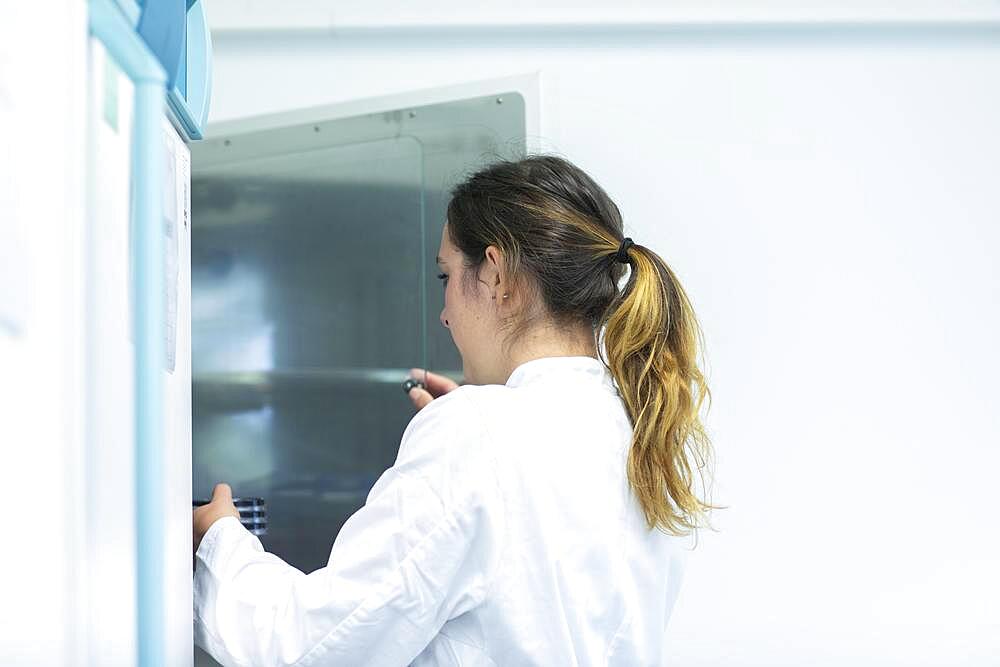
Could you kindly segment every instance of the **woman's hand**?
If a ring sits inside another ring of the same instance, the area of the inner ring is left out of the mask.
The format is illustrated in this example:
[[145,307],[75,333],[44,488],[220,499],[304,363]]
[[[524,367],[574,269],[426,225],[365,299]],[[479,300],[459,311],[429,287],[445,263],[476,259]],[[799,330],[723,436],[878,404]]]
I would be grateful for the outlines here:
[[408,396],[418,411],[435,399],[457,388],[459,384],[447,377],[417,368],[410,370],[410,377],[426,383],[426,389],[417,386],[410,389]]
[[200,542],[208,530],[215,521],[226,516],[233,516],[239,519],[240,515],[232,500],[232,491],[228,484],[220,483],[215,486],[211,501],[207,504],[193,510],[193,550],[197,552]]

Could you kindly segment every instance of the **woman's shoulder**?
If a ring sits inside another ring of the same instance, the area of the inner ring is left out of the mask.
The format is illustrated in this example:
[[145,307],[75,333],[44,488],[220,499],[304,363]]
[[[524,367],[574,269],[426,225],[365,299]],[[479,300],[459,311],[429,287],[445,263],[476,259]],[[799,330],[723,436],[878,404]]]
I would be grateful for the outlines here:
[[508,402],[511,396],[511,389],[503,385],[463,385],[434,400],[414,415],[407,427],[407,431],[426,428],[429,423],[442,428],[455,427],[460,424],[485,427],[488,416],[500,404]]
[[495,455],[490,415],[497,413],[497,407],[509,400],[510,389],[502,385],[463,385],[434,400],[414,415],[404,431],[400,448],[400,457],[411,456],[487,457]]
[[482,401],[501,393],[483,386],[462,386],[433,401],[414,415],[403,434],[393,470],[397,473],[415,479],[424,479],[440,496],[468,505],[470,495],[481,496],[496,484],[498,448],[481,409]]

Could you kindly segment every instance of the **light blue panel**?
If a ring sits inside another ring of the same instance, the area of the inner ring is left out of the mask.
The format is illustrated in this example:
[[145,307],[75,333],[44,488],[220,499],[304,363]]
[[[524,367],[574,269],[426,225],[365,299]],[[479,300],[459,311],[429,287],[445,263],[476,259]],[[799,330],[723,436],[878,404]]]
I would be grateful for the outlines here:
[[134,190],[139,203],[134,228],[135,237],[134,286],[137,297],[135,303],[137,455],[136,459],[139,620],[139,665],[143,667],[161,666],[165,655],[166,593],[164,589],[166,541],[163,527],[166,516],[166,483],[164,475],[167,465],[164,410],[165,305],[164,284],[164,240],[162,210],[162,166],[164,162],[162,140],[164,81],[136,83],[136,93]]
[[144,667],[162,667],[165,654],[165,536],[162,527],[165,514],[166,485],[163,472],[166,468],[164,420],[164,245],[162,195],[163,144],[162,129],[166,73],[118,6],[110,0],[89,0],[90,33],[101,42],[135,85],[135,115],[132,175],[134,185],[133,256],[136,393],[136,461],[138,664]]
[[211,36],[204,9],[204,3],[195,1],[188,14],[187,71],[187,103],[195,121],[201,129],[207,124],[212,90],[212,45]]
[[212,48],[211,37],[202,2],[190,0],[187,15],[187,27],[185,61],[182,67],[184,82],[179,81],[169,92],[168,101],[171,112],[182,127],[187,139],[203,139],[203,128],[207,122],[211,92],[211,64]]
[[183,63],[186,57],[184,48],[186,32],[186,5],[179,0],[151,0],[144,3],[136,31],[144,41],[166,71],[168,88],[173,88],[177,83]]
[[161,86],[165,86],[166,76],[164,70],[143,41],[134,30],[120,6],[110,0],[88,0],[90,33],[101,41],[122,67],[125,74],[136,83],[141,81],[158,82]]
[[117,0],[117,4],[127,19],[133,27],[137,25],[141,14],[139,3],[134,0]]

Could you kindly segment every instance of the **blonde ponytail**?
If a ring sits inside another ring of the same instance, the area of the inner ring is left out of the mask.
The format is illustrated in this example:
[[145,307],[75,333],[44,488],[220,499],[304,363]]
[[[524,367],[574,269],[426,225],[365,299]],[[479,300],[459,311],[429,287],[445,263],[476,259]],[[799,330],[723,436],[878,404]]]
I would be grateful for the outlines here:
[[[686,534],[705,523],[708,511],[717,508],[698,497],[695,484],[695,472],[704,481],[703,471],[708,467],[712,457],[711,444],[699,417],[703,400],[712,398],[696,358],[703,345],[703,336],[688,298],[670,267],[653,251],[636,244],[625,249],[632,273],[622,293],[609,307],[603,319],[605,360],[615,379],[633,425],[633,439],[628,459],[627,472],[629,483],[641,506],[649,526],[673,534]],[[608,254],[618,253],[619,247],[605,248]]]

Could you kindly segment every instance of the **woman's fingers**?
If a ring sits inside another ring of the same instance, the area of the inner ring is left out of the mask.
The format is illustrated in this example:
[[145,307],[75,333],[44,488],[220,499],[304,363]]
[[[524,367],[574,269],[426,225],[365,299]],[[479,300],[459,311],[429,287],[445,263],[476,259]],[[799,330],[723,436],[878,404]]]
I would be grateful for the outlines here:
[[230,486],[225,483],[219,483],[213,488],[212,502],[232,503],[232,491]]
[[238,510],[233,503],[232,491],[230,485],[223,483],[219,483],[214,487],[211,502],[205,505],[193,509],[193,547],[196,552],[203,537],[214,522],[223,517],[232,516],[238,519],[240,515]]
[[419,387],[414,386],[408,393],[409,398],[418,411],[431,402],[434,398],[429,392]]
[[425,383],[428,392],[434,397],[438,397],[455,389],[458,388],[459,384],[445,376],[427,371],[424,369],[415,368],[410,371],[411,377]]
[[424,386],[419,386],[414,383],[407,393],[411,401],[418,411],[435,399],[459,387],[456,382],[445,376],[429,372],[419,368],[412,368],[409,377],[424,384]]

